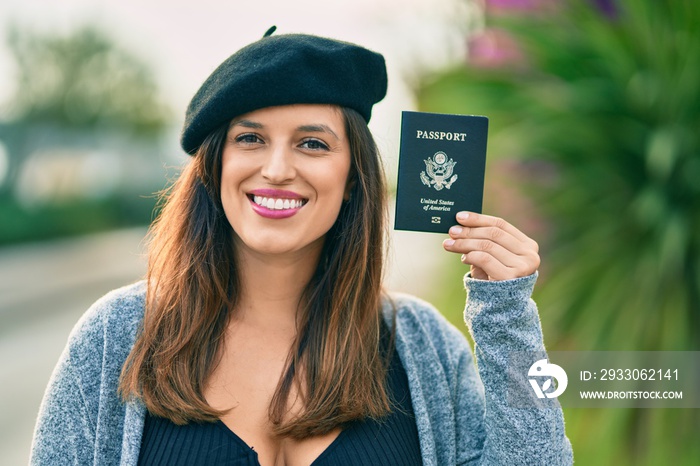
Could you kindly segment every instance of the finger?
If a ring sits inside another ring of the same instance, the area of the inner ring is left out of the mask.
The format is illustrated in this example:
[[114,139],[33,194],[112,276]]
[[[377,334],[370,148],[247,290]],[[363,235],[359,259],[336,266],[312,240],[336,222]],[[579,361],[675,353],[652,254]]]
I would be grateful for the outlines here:
[[476,239],[466,238],[468,239],[446,240],[444,244],[445,249],[451,252],[464,254],[476,251],[480,251],[488,254],[506,266],[511,267],[521,265],[523,261],[523,257],[510,251],[497,243],[487,239]]
[[469,239],[486,240],[491,241],[516,254],[521,255],[526,255],[533,251],[537,252],[537,248],[529,242],[524,242],[518,239],[506,231],[495,227],[465,227],[457,225],[450,228],[449,233],[450,237],[455,240],[464,239]]
[[485,275],[491,280],[507,280],[525,276],[532,274],[535,271],[530,269],[527,264],[523,263],[512,266],[507,266],[488,253],[481,251],[472,251],[462,255],[461,260],[463,263],[471,265],[474,268],[482,270]]
[[539,244],[521,231],[506,221],[501,218],[470,212],[458,212],[457,219],[461,226],[472,228],[478,228],[482,227],[493,228],[497,230],[501,230],[506,232],[526,246],[527,249],[539,253]]
[[525,242],[531,239],[526,235],[508,222],[501,218],[472,212],[463,212],[458,213],[456,216],[458,223],[467,227],[494,227],[505,231],[520,241]]
[[487,279],[496,280],[503,280],[510,276],[509,272],[510,268],[496,260],[487,253],[480,251],[472,251],[461,256],[461,261],[465,264],[482,271],[483,274],[486,275]]
[[530,275],[539,268],[540,260],[539,255],[533,251],[521,256],[511,252],[499,245],[488,240],[472,239],[448,239],[443,242],[443,246],[447,251],[462,254],[462,262],[484,269],[489,276],[501,277],[498,279],[513,278]]

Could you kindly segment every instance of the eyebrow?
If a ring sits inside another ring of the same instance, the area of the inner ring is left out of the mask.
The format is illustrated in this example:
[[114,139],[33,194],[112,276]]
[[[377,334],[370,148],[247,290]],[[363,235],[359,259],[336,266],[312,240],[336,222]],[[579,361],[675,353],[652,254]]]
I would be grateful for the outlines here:
[[248,120],[242,119],[240,120],[235,120],[231,122],[230,128],[235,127],[233,126],[239,125],[248,128],[258,129],[262,129],[263,125],[259,123]]
[[303,125],[298,127],[297,130],[303,132],[321,132],[328,133],[335,137],[337,140],[341,140],[336,133],[328,126],[324,124],[314,124],[312,125]]
[[[341,138],[327,125],[323,124],[309,124],[297,127],[297,131],[304,132],[314,132],[329,133],[338,140]],[[255,129],[262,129],[265,127],[260,123],[244,119],[232,121],[230,127],[239,126]]]

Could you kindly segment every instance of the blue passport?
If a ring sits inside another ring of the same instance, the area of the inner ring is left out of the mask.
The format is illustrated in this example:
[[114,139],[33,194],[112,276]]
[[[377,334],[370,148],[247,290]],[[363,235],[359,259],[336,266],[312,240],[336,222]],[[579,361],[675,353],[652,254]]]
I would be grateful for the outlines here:
[[446,233],[452,225],[456,224],[456,213],[464,210],[481,213],[483,194],[488,125],[488,118],[481,116],[458,115],[403,111],[402,115],[396,204],[395,229],[400,230]]

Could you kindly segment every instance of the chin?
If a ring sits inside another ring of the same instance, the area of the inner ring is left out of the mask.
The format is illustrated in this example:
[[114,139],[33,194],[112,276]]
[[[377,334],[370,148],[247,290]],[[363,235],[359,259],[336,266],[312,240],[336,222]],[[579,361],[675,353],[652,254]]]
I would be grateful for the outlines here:
[[284,242],[280,241],[281,232],[265,232],[264,234],[256,233],[249,235],[236,235],[236,246],[259,255],[278,256],[282,257],[286,255],[303,253],[308,254],[321,249],[323,242],[323,237],[314,240],[310,242],[304,241],[296,241],[288,236]]

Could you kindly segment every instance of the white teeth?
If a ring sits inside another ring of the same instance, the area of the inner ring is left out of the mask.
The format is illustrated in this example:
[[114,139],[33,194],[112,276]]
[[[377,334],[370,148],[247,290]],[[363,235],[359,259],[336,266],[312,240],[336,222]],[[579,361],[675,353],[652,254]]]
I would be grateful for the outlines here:
[[252,200],[257,204],[271,210],[283,210],[300,208],[303,204],[303,201],[299,199],[293,199],[267,198],[262,196],[254,195]]

